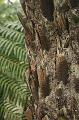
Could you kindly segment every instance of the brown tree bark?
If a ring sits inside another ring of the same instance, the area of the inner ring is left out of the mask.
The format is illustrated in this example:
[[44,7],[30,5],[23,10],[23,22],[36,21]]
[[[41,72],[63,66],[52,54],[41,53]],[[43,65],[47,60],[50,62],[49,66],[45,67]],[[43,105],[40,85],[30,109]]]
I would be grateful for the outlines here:
[[[32,112],[32,120],[79,120],[79,0],[67,0],[21,0],[21,4],[25,14],[25,17],[20,19],[25,31],[25,41],[28,53],[29,68],[28,68],[26,72],[26,77],[28,73],[29,74],[28,81],[31,93],[29,109],[30,109],[30,115]],[[26,115],[28,112],[26,109]],[[26,117],[29,120],[30,120],[27,116],[27,114]]]

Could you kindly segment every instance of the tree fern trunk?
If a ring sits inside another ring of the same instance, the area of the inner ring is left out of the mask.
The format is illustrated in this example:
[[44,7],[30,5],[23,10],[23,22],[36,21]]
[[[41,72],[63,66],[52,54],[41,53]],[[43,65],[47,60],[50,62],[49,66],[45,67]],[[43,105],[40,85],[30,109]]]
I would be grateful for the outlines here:
[[[78,120],[79,118],[79,72],[78,74],[79,68],[79,22],[78,24],[79,18],[79,13],[78,7],[79,1],[70,0],[31,0],[21,2],[26,18],[22,23],[25,30],[25,40],[27,48],[28,53],[29,67],[26,72],[26,74],[29,74],[28,81],[31,92],[30,102],[29,109],[32,114],[32,120]],[[30,120],[27,116],[28,113],[26,109],[26,119]]]

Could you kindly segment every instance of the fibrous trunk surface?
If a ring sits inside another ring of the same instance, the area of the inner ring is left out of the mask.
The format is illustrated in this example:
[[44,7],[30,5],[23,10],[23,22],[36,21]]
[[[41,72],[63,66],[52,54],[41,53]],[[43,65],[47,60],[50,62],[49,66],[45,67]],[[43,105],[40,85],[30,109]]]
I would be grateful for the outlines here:
[[[27,49],[29,65],[29,67],[26,71],[26,77],[28,74],[28,81],[31,93],[30,102],[30,104],[26,111],[26,119],[29,120],[79,120],[79,8],[78,10],[79,1],[77,0],[74,3],[74,0],[25,0],[20,2],[24,11],[25,17],[20,19],[25,31],[25,41]],[[29,114],[30,112],[30,116],[29,118]]]

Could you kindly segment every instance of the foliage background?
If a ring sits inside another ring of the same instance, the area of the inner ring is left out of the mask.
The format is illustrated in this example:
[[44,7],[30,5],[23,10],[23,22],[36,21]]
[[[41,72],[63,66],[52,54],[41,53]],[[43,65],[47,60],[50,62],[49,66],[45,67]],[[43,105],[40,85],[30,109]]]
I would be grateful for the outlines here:
[[18,7],[20,11],[20,8],[21,10],[19,3],[15,2],[13,6],[9,4],[5,4],[4,0],[0,0],[0,120],[22,120],[23,118],[23,111],[26,103],[27,106],[27,99],[30,93],[25,80],[25,71],[28,66],[26,51],[24,43],[24,36],[23,32],[24,32],[22,27],[19,21],[16,12],[17,14],[17,9],[14,9]]

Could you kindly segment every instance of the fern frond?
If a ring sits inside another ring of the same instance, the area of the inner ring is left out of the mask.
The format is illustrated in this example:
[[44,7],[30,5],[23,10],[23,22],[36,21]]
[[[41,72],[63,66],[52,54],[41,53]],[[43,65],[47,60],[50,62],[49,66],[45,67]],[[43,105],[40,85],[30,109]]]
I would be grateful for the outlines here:
[[19,46],[15,46],[14,49],[14,55],[20,60],[18,61],[22,61],[26,63],[26,51]]
[[24,62],[22,61],[26,62],[26,59],[25,61],[26,57],[26,53],[25,49],[21,46],[18,44],[20,43],[14,42],[13,41],[0,37],[0,52],[8,56],[11,56],[13,53],[13,57],[14,55],[19,61]]
[[14,22],[12,22],[8,21],[4,23],[4,27],[11,28],[14,30],[16,30],[21,32],[25,31],[24,30],[22,26],[18,20]]
[[0,117],[1,119],[3,115],[4,117],[4,119],[7,120],[22,120],[22,115],[23,109],[19,106],[18,105],[16,106],[13,104],[9,102],[7,101],[9,100],[4,100],[4,103],[1,99],[0,102],[0,114],[1,112]]
[[28,63],[25,62],[27,61],[26,56],[27,56],[25,47],[24,42],[24,37],[22,25],[17,21],[13,22],[7,22],[3,24],[5,25],[0,25],[0,119],[2,120],[2,118],[6,120],[22,120],[22,116],[23,110],[25,105],[27,105],[27,101],[28,97],[30,94],[29,89],[25,82],[25,72],[28,67]]
[[5,26],[0,26],[0,33],[3,38],[9,39],[15,41],[13,42],[18,42],[22,44],[24,44],[24,36],[22,32],[16,31],[12,29],[4,27]]
[[[25,77],[24,76],[26,68],[26,64],[25,64],[21,62],[13,61],[13,60],[8,58],[5,56],[0,55],[0,71],[4,72],[2,73],[7,73],[9,75],[13,78],[17,79],[21,79]],[[28,65],[27,66],[28,68]]]
[[0,82],[1,88],[0,86],[0,91],[3,91],[2,99],[4,99],[8,98],[10,101],[14,101],[15,105],[18,103],[19,105],[23,106],[25,101],[26,101],[26,95],[28,98],[29,92],[27,86],[27,85],[22,82],[18,81],[17,81],[14,79],[8,77],[3,74],[3,76],[1,73],[0,78]]

